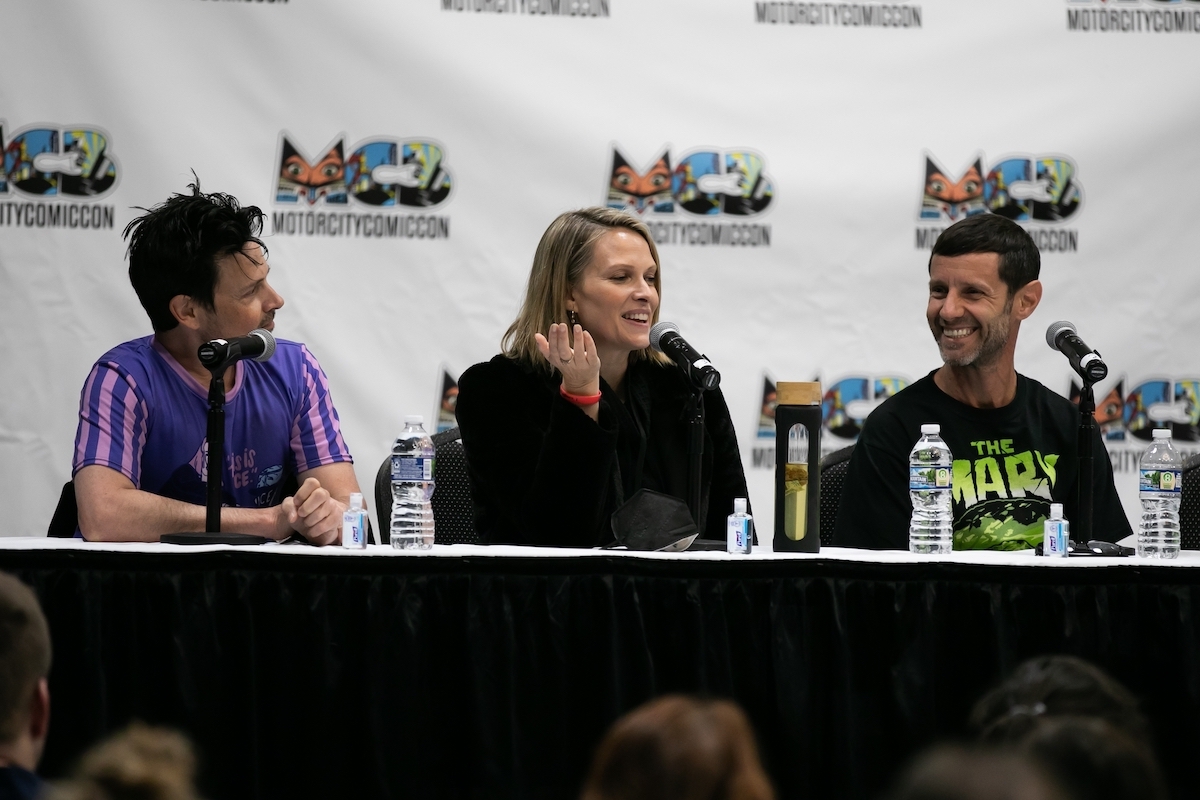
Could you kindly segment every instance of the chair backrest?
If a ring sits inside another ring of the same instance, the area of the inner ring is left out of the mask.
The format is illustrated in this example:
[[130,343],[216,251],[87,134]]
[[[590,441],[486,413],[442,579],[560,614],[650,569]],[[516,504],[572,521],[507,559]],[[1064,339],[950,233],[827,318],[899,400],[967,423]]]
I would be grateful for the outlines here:
[[[435,525],[435,543],[440,544],[476,544],[480,540],[475,530],[466,461],[459,428],[455,427],[431,436],[435,447],[434,490],[431,501]],[[375,490],[379,537],[382,543],[390,543],[391,481],[391,460],[389,454],[377,473]]]
[[1180,511],[1181,548],[1189,550],[1200,549],[1200,453],[1187,459],[1184,464],[1182,474],[1182,495]]
[[820,481],[820,537],[822,546],[828,546],[832,543],[845,476],[849,460],[854,448],[853,444],[828,454],[819,461]]

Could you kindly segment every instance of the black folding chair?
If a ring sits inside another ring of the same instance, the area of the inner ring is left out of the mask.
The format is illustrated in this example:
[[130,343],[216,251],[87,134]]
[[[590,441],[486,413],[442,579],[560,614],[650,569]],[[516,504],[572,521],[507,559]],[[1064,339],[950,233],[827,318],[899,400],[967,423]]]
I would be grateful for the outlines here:
[[820,538],[822,546],[831,546],[835,529],[839,505],[849,460],[854,448],[852,443],[849,446],[830,453],[821,459],[818,466],[821,480],[820,497]]

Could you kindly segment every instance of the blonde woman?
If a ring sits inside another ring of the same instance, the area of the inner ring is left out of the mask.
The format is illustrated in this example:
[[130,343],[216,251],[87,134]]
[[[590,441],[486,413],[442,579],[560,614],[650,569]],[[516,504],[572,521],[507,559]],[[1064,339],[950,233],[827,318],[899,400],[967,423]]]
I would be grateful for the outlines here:
[[[469,369],[460,379],[457,413],[469,469],[477,530],[484,542],[589,547],[611,543],[610,515],[638,489],[646,488],[687,499],[687,430],[684,411],[690,388],[677,367],[649,347],[649,329],[658,319],[662,283],[658,252],[646,226],[624,212],[595,206],[562,214],[547,228],[537,248],[522,309],[502,339],[502,354]],[[701,505],[702,537],[721,538],[734,497],[746,497],[745,478],[728,409],[718,389],[705,394],[706,422]]]

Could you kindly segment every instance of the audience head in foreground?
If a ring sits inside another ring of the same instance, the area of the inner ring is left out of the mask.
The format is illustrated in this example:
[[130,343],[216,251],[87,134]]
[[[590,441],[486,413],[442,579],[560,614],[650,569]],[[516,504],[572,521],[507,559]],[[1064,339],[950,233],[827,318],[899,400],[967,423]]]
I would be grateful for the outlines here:
[[199,800],[194,784],[196,772],[196,758],[188,739],[176,731],[135,723],[88,750],[71,779],[56,786],[46,800]]
[[1159,765],[1147,744],[1131,737],[1127,732],[1100,718],[1080,716],[1042,716],[1035,719],[1025,735],[1010,744],[1037,763],[1049,774],[1076,800],[1167,800],[1167,793]]
[[1166,796],[1165,785],[1154,751],[1150,727],[1133,694],[1101,668],[1075,656],[1051,655],[1029,659],[976,703],[969,721],[983,743],[1017,749],[1037,761],[1074,797],[1083,800],[1163,800]]
[[0,573],[0,797],[33,798],[42,786],[34,772],[41,757],[49,727],[50,701],[47,679],[51,663],[51,643],[47,622],[31,589],[10,574]]
[[683,696],[665,696],[640,707],[616,720],[598,747],[580,800],[773,800],[775,794],[760,762],[753,731],[744,713],[734,703],[723,700],[701,700]]
[[1030,759],[1018,753],[988,749],[970,749],[959,746],[945,745],[931,749],[922,755],[900,776],[885,800],[1084,800],[1065,793],[1055,780]]
[[1150,743],[1151,737],[1149,725],[1134,695],[1122,684],[1098,666],[1078,657],[1066,655],[1044,655],[1025,660],[998,685],[980,698],[973,707],[969,722],[982,741],[993,743],[1009,742],[1021,737],[1038,717],[1081,716],[1102,719],[1139,741]]

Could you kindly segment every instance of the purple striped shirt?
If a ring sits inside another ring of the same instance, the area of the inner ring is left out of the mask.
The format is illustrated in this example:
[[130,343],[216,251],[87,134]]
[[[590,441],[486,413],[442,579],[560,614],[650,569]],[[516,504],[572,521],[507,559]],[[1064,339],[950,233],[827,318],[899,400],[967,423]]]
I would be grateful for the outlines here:
[[[208,388],[187,372],[152,336],[121,344],[97,360],[82,389],[72,474],[91,464],[104,465],[122,473],[139,489],[195,504],[205,504],[207,403]],[[340,424],[323,370],[304,345],[279,339],[274,356],[268,362],[239,361],[235,367],[235,376],[226,393],[225,469],[222,483],[226,505],[241,507],[267,507],[281,503],[285,479],[326,464],[353,461],[340,432]]]

